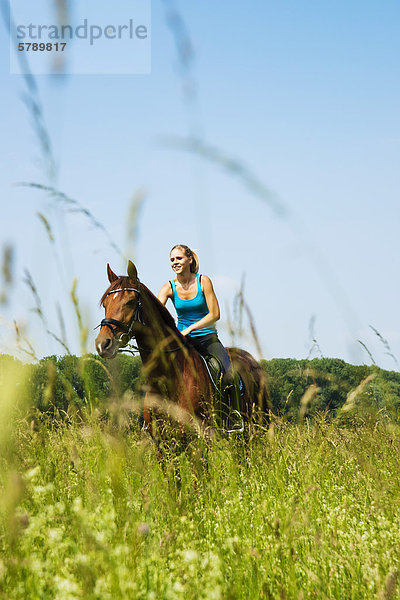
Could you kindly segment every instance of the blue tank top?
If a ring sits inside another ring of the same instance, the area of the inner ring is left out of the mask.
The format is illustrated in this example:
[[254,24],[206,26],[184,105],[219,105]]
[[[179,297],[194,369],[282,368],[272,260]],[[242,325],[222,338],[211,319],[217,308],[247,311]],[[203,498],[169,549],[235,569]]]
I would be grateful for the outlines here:
[[[193,299],[185,300],[180,298],[177,293],[174,280],[170,281],[173,293],[172,300],[177,314],[178,320],[177,326],[179,331],[181,331],[193,324],[197,322],[209,313],[204,293],[201,287],[200,278],[199,274],[196,274],[197,288],[197,294]],[[202,336],[217,332],[215,326],[209,326],[194,331],[190,333],[190,336]]]

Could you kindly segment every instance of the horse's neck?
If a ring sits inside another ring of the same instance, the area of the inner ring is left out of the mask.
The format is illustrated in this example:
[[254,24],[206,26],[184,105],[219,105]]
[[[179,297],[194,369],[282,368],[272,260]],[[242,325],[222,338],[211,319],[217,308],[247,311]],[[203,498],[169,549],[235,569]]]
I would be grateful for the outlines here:
[[176,332],[174,332],[170,324],[166,323],[162,313],[164,308],[158,301],[149,294],[143,295],[143,325],[138,325],[135,335],[139,348],[143,350],[143,354],[141,353],[142,360],[145,361],[149,354],[154,352],[156,348],[163,350],[169,350],[172,346],[176,347],[178,344]]

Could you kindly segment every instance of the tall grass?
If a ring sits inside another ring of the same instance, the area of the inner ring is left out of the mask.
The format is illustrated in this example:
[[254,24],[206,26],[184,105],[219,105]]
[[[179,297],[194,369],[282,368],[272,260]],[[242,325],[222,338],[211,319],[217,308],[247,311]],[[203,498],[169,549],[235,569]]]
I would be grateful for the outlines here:
[[183,453],[165,452],[161,460],[153,443],[145,434],[121,432],[115,425],[105,425],[93,414],[84,421],[33,428],[21,418],[12,434],[14,453],[12,468],[1,466],[0,590],[3,598],[111,599],[130,598],[210,599],[237,598],[395,598],[400,552],[400,535],[398,505],[400,478],[397,452],[400,436],[399,427],[368,424],[352,431],[319,421],[292,426],[276,419],[267,431],[258,430],[248,446],[240,440],[216,440],[208,447],[196,440]]
[[4,305],[8,302],[14,278],[13,267],[14,269],[14,250],[13,246],[9,244],[4,244],[2,251],[2,260],[0,280],[1,280],[0,289],[0,305]]

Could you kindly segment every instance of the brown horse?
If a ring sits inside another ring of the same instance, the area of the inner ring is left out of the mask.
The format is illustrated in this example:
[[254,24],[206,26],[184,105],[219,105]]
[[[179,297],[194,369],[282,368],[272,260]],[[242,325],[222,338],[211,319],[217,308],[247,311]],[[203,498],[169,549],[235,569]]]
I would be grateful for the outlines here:
[[[129,260],[128,276],[117,276],[107,264],[107,273],[110,284],[100,300],[101,305],[105,308],[105,318],[101,321],[99,334],[96,339],[96,348],[99,355],[105,358],[113,358],[134,337],[143,363],[148,386],[144,404],[144,418],[149,427],[154,413],[165,411],[165,407],[171,407],[175,410],[166,409],[169,414],[177,417],[180,422],[195,423],[207,426],[210,422],[215,390],[203,359],[176,327],[174,319],[169,312],[143,283],[139,281],[136,268]],[[235,370],[239,372],[245,387],[245,392],[241,399],[241,413],[246,420],[250,420],[256,411],[267,413],[270,409],[265,375],[257,361],[246,351],[235,348],[227,348]]]

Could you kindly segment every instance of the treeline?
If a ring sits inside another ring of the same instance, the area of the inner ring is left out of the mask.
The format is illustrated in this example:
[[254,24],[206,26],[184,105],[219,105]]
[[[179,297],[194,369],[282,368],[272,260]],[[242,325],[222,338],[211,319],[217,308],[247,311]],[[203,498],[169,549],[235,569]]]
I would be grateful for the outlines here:
[[302,408],[306,414],[311,415],[322,412],[345,420],[379,415],[384,418],[396,421],[400,420],[400,372],[382,370],[378,366],[352,365],[340,359],[330,358],[314,358],[313,360],[275,359],[260,362],[268,377],[271,401],[274,413],[292,419],[297,418]]
[[[267,376],[271,403],[274,414],[295,421],[301,416],[311,416],[322,412],[329,416],[346,420],[378,416],[395,421],[400,421],[400,373],[381,369],[375,366],[353,366],[340,359],[318,358],[311,360],[282,359],[262,360],[261,364]],[[61,414],[84,407],[101,407],[112,401],[120,399],[131,390],[138,399],[143,393],[145,382],[143,377],[140,358],[120,354],[112,361],[90,354],[83,357],[70,355],[46,357],[34,364],[26,364],[8,355],[0,355],[0,379],[13,378],[13,385],[18,386],[18,397],[25,406],[42,413]]]

